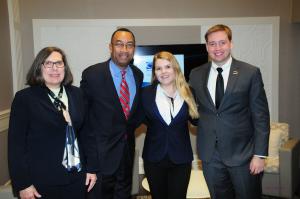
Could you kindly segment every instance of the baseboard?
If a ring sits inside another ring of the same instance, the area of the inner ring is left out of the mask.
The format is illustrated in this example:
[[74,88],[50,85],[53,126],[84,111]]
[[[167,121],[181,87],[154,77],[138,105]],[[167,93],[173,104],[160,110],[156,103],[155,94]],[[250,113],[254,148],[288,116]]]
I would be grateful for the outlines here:
[[10,109],[6,109],[8,110],[0,111],[0,133],[7,130],[9,125],[9,119],[10,113]]

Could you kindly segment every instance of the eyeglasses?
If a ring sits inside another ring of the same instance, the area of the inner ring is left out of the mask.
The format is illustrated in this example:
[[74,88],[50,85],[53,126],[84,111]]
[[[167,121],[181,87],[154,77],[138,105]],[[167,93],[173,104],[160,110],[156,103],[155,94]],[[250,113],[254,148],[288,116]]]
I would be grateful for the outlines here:
[[222,40],[220,41],[215,41],[209,42],[207,43],[209,47],[217,47],[217,46],[221,47],[225,46],[228,42],[226,40]]
[[62,61],[58,61],[54,62],[50,61],[45,61],[43,64],[45,68],[50,69],[52,69],[54,65],[58,68],[63,68],[64,66],[64,62]]
[[113,44],[116,48],[121,48],[119,49],[126,47],[126,49],[133,49],[135,46],[136,45],[132,42],[125,43],[119,42],[117,42]]

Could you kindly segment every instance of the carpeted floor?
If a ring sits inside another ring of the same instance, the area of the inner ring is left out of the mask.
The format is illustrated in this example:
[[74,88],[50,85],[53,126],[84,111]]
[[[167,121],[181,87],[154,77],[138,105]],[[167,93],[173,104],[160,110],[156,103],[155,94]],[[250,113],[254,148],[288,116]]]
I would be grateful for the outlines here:
[[[133,196],[132,199],[151,199],[151,195],[150,197],[148,190],[147,192],[141,185],[139,192],[139,193],[137,196]],[[262,196],[262,198],[260,199],[284,199],[282,198],[274,197],[270,196]],[[296,194],[292,199],[300,199],[300,189]],[[140,175],[139,177],[140,181],[140,185],[142,182],[143,177],[144,179],[144,175]]]
[[151,199],[151,196],[136,196],[136,198],[134,199]]
[[[151,196],[147,195],[143,195],[145,196],[138,196],[131,198],[134,199],[151,199]],[[263,196],[262,199],[280,199],[282,198],[267,196]],[[296,196],[292,199],[300,199],[300,197]]]

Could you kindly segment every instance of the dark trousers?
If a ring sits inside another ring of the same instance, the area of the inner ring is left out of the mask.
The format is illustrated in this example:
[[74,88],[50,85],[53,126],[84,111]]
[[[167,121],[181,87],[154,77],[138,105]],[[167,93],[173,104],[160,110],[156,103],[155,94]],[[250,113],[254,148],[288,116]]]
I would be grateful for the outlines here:
[[88,193],[88,199],[131,199],[132,176],[133,162],[128,150],[126,148],[118,169],[114,174],[110,175],[106,175],[99,173],[97,175],[98,178],[96,183],[94,187],[90,193]]
[[262,179],[262,173],[257,175],[250,175],[250,162],[244,165],[232,167],[226,166],[221,160],[219,152],[216,149],[210,162],[202,162],[203,171],[210,193],[212,199],[261,199],[262,189],[261,185]]
[[53,186],[47,185],[35,185],[35,187],[40,194],[42,199],[85,199],[86,192],[86,188],[85,183],[86,175],[83,173],[79,174],[71,174],[69,175],[74,175],[70,177],[70,184],[64,185],[57,185]]
[[144,166],[145,174],[147,178],[149,185],[152,199],[186,199],[186,195],[191,171],[191,163],[183,164],[175,164],[166,158],[161,161],[156,163],[152,163],[144,160]]

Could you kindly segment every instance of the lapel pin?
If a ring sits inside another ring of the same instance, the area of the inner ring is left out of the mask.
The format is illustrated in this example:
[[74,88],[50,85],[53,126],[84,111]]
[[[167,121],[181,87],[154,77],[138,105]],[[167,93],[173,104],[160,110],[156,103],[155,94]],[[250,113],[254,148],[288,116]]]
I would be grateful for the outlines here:
[[233,71],[233,75],[237,75],[238,73],[238,71]]

